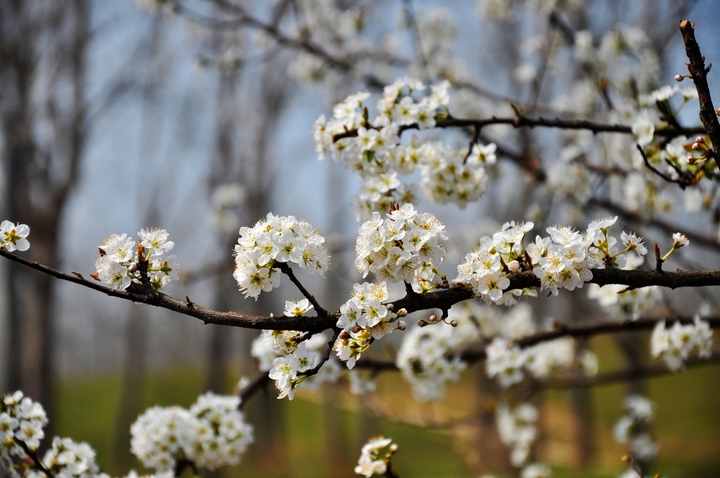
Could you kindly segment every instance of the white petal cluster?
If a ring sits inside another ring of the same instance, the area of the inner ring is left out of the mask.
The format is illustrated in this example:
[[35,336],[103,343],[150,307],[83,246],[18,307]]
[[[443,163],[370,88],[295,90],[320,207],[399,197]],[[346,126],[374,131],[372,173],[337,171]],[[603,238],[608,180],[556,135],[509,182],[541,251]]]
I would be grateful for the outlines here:
[[534,463],[528,465],[521,470],[520,478],[549,478],[553,475],[549,466],[541,463]]
[[419,292],[436,276],[437,268],[442,262],[446,251],[444,242],[447,238],[445,226],[431,213],[418,213],[412,204],[405,204],[400,207],[392,210],[384,220],[377,211],[372,214],[372,218],[360,225],[355,246],[356,252],[355,267],[365,277],[372,272],[378,280],[393,282],[404,281],[412,284],[414,289]]
[[277,216],[269,213],[265,219],[259,221],[252,227],[242,227],[239,232],[238,243],[235,247],[235,270],[233,274],[240,290],[248,297],[258,298],[261,292],[267,292],[279,286],[281,274],[277,263],[294,263],[311,272],[317,272],[323,277],[329,266],[329,254],[324,245],[325,240],[312,225],[293,216]]
[[4,395],[0,401],[0,456],[4,461],[12,456],[24,459],[26,455],[20,443],[24,444],[30,451],[36,451],[44,437],[43,427],[49,422],[42,406],[38,403],[23,395],[22,391],[17,391],[11,394]]
[[669,370],[677,371],[684,368],[684,363],[695,350],[700,358],[709,358],[712,352],[713,334],[708,322],[701,320],[699,316],[696,316],[693,324],[683,325],[679,322],[675,322],[672,327],[666,328],[665,321],[658,322],[653,331],[651,338],[651,351],[653,358],[662,357]]
[[511,449],[510,460],[513,466],[520,467],[527,462],[533,442],[535,441],[538,435],[538,430],[536,424],[538,416],[537,410],[531,403],[524,403],[513,409],[509,407],[507,403],[501,402],[497,408],[496,413],[496,421],[500,440]]
[[489,307],[474,307],[471,312],[473,322],[480,324],[483,336],[493,339],[486,349],[486,370],[488,377],[498,379],[502,387],[506,388],[523,380],[526,372],[539,380],[546,380],[553,376],[561,376],[579,367],[585,375],[594,375],[597,371],[597,356],[586,348],[578,352],[576,341],[570,337],[563,337],[522,348],[513,342],[537,333],[538,329],[533,319],[531,307],[527,304],[520,304],[504,314],[488,314]]
[[536,236],[535,241],[525,245],[525,237],[534,226],[533,222],[521,223],[505,223],[500,231],[490,237],[484,236],[474,251],[466,255],[464,262],[459,265],[456,282],[471,285],[476,296],[488,303],[515,305],[517,293],[503,293],[511,285],[508,276],[512,273],[531,270],[541,280],[541,290],[549,289],[553,295],[557,295],[560,288],[571,290],[581,287],[592,278],[591,268],[624,267],[628,262],[626,254],[633,252],[632,257],[642,257],[647,251],[640,238],[633,234],[622,233],[623,249],[619,249],[617,239],[609,234],[609,228],[616,222],[617,217],[599,219],[591,222],[584,234],[562,225],[550,226],[547,230],[549,237]]
[[480,334],[478,328],[473,322],[469,314],[457,308],[452,308],[449,313],[447,321],[457,324],[453,327],[443,323],[422,327],[413,327],[404,335],[402,344],[396,358],[396,363],[406,380],[411,384],[414,398],[421,402],[442,400],[445,396],[446,382],[457,382],[460,377],[460,373],[467,368],[467,364],[461,360],[458,355],[453,356],[452,352],[459,352],[463,347],[480,339]]
[[239,410],[240,398],[236,396],[221,396],[208,393],[199,397],[197,402],[189,410],[179,407],[154,407],[149,409],[136,420],[131,427],[131,450],[145,467],[161,472],[172,471],[178,460],[189,460],[198,466],[214,470],[224,466],[237,464],[250,443],[254,442],[252,426],[245,422],[243,415]]
[[588,297],[597,300],[609,316],[615,319],[620,319],[626,317],[632,320],[636,320],[644,315],[652,309],[661,304],[663,297],[660,288],[656,286],[652,286],[628,290],[626,286],[613,284],[602,286],[595,284],[589,284],[588,289]]
[[475,145],[469,151],[448,146],[438,141],[422,141],[414,134],[408,144],[401,144],[400,135],[403,130],[412,125],[422,130],[435,127],[437,119],[448,118],[449,82],[443,81],[430,87],[430,93],[416,100],[417,93],[427,88],[419,80],[404,78],[384,88],[383,98],[377,102],[378,116],[370,121],[366,101],[371,95],[365,91],[351,95],[333,108],[333,117],[327,121],[323,115],[315,123],[313,137],[321,159],[329,152],[337,162],[344,158],[349,169],[356,172],[364,182],[357,203],[358,217],[365,217],[374,211],[387,210],[391,203],[409,202],[415,199],[412,189],[401,183],[398,174],[408,175],[420,170],[422,188],[429,198],[440,203],[454,202],[463,207],[483,195],[487,188],[487,175],[484,166],[496,163],[495,144]]
[[[42,462],[54,476],[58,477],[99,478],[109,478],[109,475],[100,472],[99,468],[95,461],[96,453],[89,444],[83,442],[78,443],[68,438],[53,437],[51,448],[45,453]],[[45,476],[41,473],[37,472],[37,476]]]
[[[515,265],[524,260],[524,240],[526,235],[534,226],[533,222],[521,223],[510,222],[503,225],[501,230],[491,237],[483,236],[475,250],[467,254],[464,260],[458,267],[458,275],[456,282],[468,284],[472,287],[475,295],[481,298],[487,303],[503,304],[505,300],[503,291],[508,288],[510,283],[507,277],[510,271],[509,264]],[[515,302],[510,294],[511,303]]]
[[383,281],[378,284],[370,283],[354,284],[350,299],[340,307],[340,316],[337,322],[337,327],[343,329],[333,347],[339,359],[345,362],[348,369],[352,369],[362,353],[366,351],[374,340],[378,339],[398,328],[404,329],[406,324],[402,321],[398,321],[398,316],[389,305],[383,304],[389,299],[387,283]]
[[0,248],[4,249],[9,252],[20,251],[25,251],[29,249],[30,244],[27,238],[30,232],[30,228],[24,224],[15,224],[7,220],[3,220],[0,224]]
[[392,443],[392,439],[379,436],[370,439],[362,448],[360,457],[357,465],[354,470],[356,474],[368,477],[375,475],[385,475],[388,463],[394,452],[397,451],[397,445]]
[[659,445],[653,442],[652,438],[647,431],[652,421],[654,410],[654,404],[648,399],[640,395],[631,395],[625,398],[623,406],[625,413],[614,426],[614,436],[616,441],[621,444],[629,444],[630,451],[633,457],[642,461],[647,461],[653,458],[657,455],[659,449]]
[[141,284],[147,283],[156,291],[167,290],[172,280],[178,280],[179,276],[177,271],[179,266],[176,255],[165,256],[174,247],[174,243],[168,240],[169,235],[166,230],[158,228],[142,228],[138,234],[140,239],[139,244],[125,234],[118,235],[114,234],[105,239],[99,247],[100,255],[96,262],[97,278],[102,282],[118,290],[127,289],[131,283]]
[[306,340],[301,333],[296,331],[286,331],[264,330],[260,336],[252,343],[251,354],[259,361],[259,370],[269,372],[269,377],[274,380],[279,393],[279,399],[287,396],[291,401],[294,397],[295,391],[297,387],[315,390],[321,382],[336,382],[340,372],[340,366],[334,361],[326,361],[317,374],[307,378],[303,373],[315,367],[322,358],[322,349],[327,346],[328,338],[325,334],[317,334]]

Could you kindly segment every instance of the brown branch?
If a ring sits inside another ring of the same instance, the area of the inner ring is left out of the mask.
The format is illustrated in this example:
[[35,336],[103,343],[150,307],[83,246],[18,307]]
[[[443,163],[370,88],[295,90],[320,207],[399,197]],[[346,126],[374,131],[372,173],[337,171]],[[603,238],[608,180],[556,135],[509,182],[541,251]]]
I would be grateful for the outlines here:
[[[594,377],[579,377],[568,379],[558,379],[547,382],[542,385],[543,388],[552,389],[585,388],[593,387],[599,385],[604,385],[666,375],[676,372],[670,370],[663,364],[659,363],[642,367],[633,367],[626,369],[600,374]],[[715,353],[706,359],[694,358],[684,362],[684,367],[695,367],[705,365],[714,365],[720,362],[720,353]]]
[[14,437],[15,442],[32,461],[37,469],[39,469],[43,474],[49,478],[54,478],[54,474],[44,465],[35,451],[30,450],[25,442]]
[[678,174],[680,176],[676,179],[662,172],[653,166],[650,161],[641,145],[637,144],[635,145],[640,153],[647,168],[667,182],[676,183],[683,189],[687,188],[687,187],[696,183],[695,174],[689,171],[685,171],[681,170],[671,163],[669,163]]
[[[591,199],[588,204],[592,206],[604,209],[613,214],[620,216],[628,221],[635,221],[655,227],[663,230],[670,234],[677,232],[680,228],[657,218],[651,218],[643,217],[636,213],[630,212],[618,205],[605,201],[597,199]],[[694,244],[699,244],[716,250],[720,248],[720,244],[715,237],[707,236],[695,232],[683,230],[683,234]]]
[[[556,128],[570,130],[586,130],[596,133],[609,133],[632,134],[632,126],[628,125],[600,123],[587,120],[566,120],[557,118],[531,117],[520,115],[512,117],[495,117],[479,119],[450,118],[436,122],[436,128],[468,127],[481,128],[487,126],[505,124],[517,128],[526,127],[530,128],[539,127]],[[670,127],[654,131],[656,136],[670,138],[681,136],[691,136],[705,133],[705,129],[701,126],[696,127],[686,127],[681,129]],[[357,136],[357,130],[353,129],[333,136],[333,141]],[[399,133],[408,130],[420,129],[418,124],[399,126]]]
[[310,377],[317,374],[321,368],[330,358],[334,343],[335,343],[342,329],[335,327],[334,330],[333,335],[328,344],[326,351],[324,355],[318,363],[313,368],[306,371],[300,373],[301,376]]
[[[646,331],[652,329],[662,320],[668,323],[679,322],[683,324],[693,324],[694,319],[687,317],[679,317],[664,319],[644,319],[607,322],[605,321],[591,324],[571,325],[561,325],[554,330],[539,332],[513,342],[518,346],[524,348],[565,337],[580,338],[587,338],[597,335],[626,332]],[[356,367],[378,371],[385,371],[397,369],[394,361],[390,360],[375,359],[370,357],[363,357],[356,363]],[[469,363],[475,363],[486,359],[486,354],[484,350],[466,350],[459,355],[463,361]],[[709,323],[710,327],[720,328],[720,317],[708,317],[701,320]]]
[[253,379],[243,388],[237,393],[241,400],[239,407],[240,409],[244,406],[248,399],[258,391],[266,386],[270,381],[270,379],[267,372],[262,372]]
[[705,68],[705,58],[702,54],[694,34],[694,24],[685,19],[681,21],[679,26],[685,46],[686,54],[689,60],[687,64],[688,70],[694,82],[698,95],[700,110],[699,116],[712,143],[712,149],[713,155],[716,160],[720,157],[720,124],[712,101],[709,87],[707,81],[707,74],[710,70],[710,67]]
[[[259,316],[208,309],[187,299],[177,299],[151,289],[134,286],[126,290],[117,290],[106,286],[96,281],[87,280],[74,274],[68,274],[0,249],[1,256],[54,277],[92,289],[110,296],[163,308],[199,319],[205,323],[255,329],[294,330],[315,333],[334,328],[339,316],[338,312],[329,313],[312,317]],[[687,287],[715,286],[720,285],[720,271],[680,271],[672,272],[611,269],[592,269],[593,277],[589,282],[600,285],[617,284],[627,286],[632,289],[650,286],[659,286],[672,288]],[[474,298],[472,291],[468,286],[462,285],[411,296],[393,302],[394,310],[404,308],[409,312],[433,309],[448,310],[453,304]],[[519,272],[508,276],[510,284],[506,291],[540,286],[540,280],[531,272]]]
[[286,274],[293,283],[300,291],[304,297],[308,299],[315,309],[319,317],[320,316],[327,316],[328,312],[322,307],[313,295],[309,293],[305,287],[299,281],[294,274],[292,269],[289,264],[282,262],[276,262],[276,266],[279,268],[282,273]]

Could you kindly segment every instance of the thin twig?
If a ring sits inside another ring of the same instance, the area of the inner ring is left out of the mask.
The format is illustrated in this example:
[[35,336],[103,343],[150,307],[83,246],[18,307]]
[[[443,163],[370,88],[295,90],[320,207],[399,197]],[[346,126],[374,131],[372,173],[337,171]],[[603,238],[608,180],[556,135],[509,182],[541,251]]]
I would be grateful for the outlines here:
[[327,310],[320,306],[319,302],[316,299],[300,282],[296,277],[292,269],[289,264],[281,262],[276,262],[276,266],[280,269],[280,271],[287,275],[291,281],[300,291],[304,297],[308,299],[315,309],[319,317],[320,316],[327,316],[328,314]]
[[301,372],[302,376],[309,377],[317,374],[321,368],[330,358],[331,353],[334,345],[342,329],[335,327],[332,338],[330,340],[327,345],[328,345],[324,355],[318,363],[313,368],[306,371]]
[[673,168],[679,173],[679,178],[673,178],[655,168],[650,162],[643,148],[638,144],[635,145],[640,153],[647,168],[667,182],[675,183],[679,185],[681,189],[684,189],[696,182],[694,179],[695,175],[688,171],[682,171],[677,168]]
[[694,29],[694,24],[685,19],[681,21],[679,26],[685,46],[686,54],[689,60],[687,64],[688,70],[697,89],[700,108],[699,116],[712,143],[712,149],[713,155],[716,160],[720,157],[720,125],[711,97],[710,91],[707,80],[707,74],[710,70],[710,67],[705,68],[705,58],[702,54],[695,38]]

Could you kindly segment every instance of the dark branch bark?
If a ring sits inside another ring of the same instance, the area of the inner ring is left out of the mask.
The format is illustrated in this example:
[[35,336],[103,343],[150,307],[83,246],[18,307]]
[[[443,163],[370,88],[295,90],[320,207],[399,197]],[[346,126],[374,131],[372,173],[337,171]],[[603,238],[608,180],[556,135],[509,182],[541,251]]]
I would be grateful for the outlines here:
[[[572,325],[560,325],[557,329],[550,331],[543,331],[513,342],[521,348],[533,346],[542,343],[565,337],[582,338],[588,338],[596,335],[625,332],[650,330],[656,326],[660,319],[640,319],[635,321],[630,320],[613,322],[600,322],[592,324]],[[394,361],[377,359],[369,357],[363,357],[356,363],[356,367],[380,371],[393,370],[397,368]],[[460,356],[463,361],[470,363],[478,362],[486,359],[486,354],[484,350],[470,350],[462,352]],[[677,318],[661,319],[668,323],[680,322],[684,324],[693,323],[694,319],[686,317],[675,317]],[[714,328],[720,328],[720,317],[702,318]]]
[[[482,119],[473,119],[451,118],[436,122],[436,128],[466,127],[481,128],[487,126],[505,124],[517,128],[526,127],[530,128],[539,127],[556,128],[570,130],[587,130],[596,133],[609,133],[632,134],[632,126],[628,125],[599,123],[586,120],[567,120],[556,118],[517,116],[513,117],[494,117]],[[670,138],[681,136],[691,136],[705,133],[705,129],[700,126],[679,129],[674,127],[670,127],[654,131],[655,136]],[[333,141],[345,138],[357,136],[357,130],[352,130],[335,135]],[[399,127],[399,132],[420,128],[416,123]]]
[[710,69],[705,67],[705,59],[702,54],[694,34],[694,24],[686,20],[682,20],[679,26],[685,46],[686,54],[689,60],[687,64],[689,72],[697,89],[700,108],[699,116],[712,143],[712,149],[715,160],[720,159],[720,124],[712,101],[709,87],[707,81],[707,74]]
[[[131,287],[127,290],[115,290],[98,282],[85,279],[79,274],[68,274],[0,249],[0,255],[6,258],[59,279],[87,287],[110,296],[163,308],[199,319],[205,323],[255,329],[295,330],[315,333],[335,327],[340,312],[330,313],[313,317],[260,316],[214,310],[203,307],[186,298],[182,300],[144,288]],[[593,269],[593,278],[588,282],[600,285],[617,284],[627,286],[631,289],[653,286],[659,286],[671,288],[713,286],[720,285],[720,271],[680,271],[672,272],[611,269]],[[458,286],[431,292],[409,296],[394,302],[394,311],[404,307],[408,312],[433,309],[447,310],[456,303],[473,298],[472,290],[464,286]],[[506,291],[540,286],[540,280],[531,272],[522,272],[509,275],[510,285]]]

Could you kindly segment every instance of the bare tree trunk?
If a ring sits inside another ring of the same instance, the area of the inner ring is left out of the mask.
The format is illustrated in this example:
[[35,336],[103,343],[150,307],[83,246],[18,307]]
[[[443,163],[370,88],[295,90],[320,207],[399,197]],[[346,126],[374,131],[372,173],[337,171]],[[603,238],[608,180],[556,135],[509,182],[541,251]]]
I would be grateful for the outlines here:
[[[7,217],[30,225],[32,231],[30,255],[37,261],[55,267],[59,265],[58,234],[68,193],[77,178],[78,165],[85,143],[85,107],[84,100],[85,54],[88,35],[88,6],[86,0],[75,0],[59,6],[49,4],[41,6],[16,0],[3,2],[0,12],[0,89],[3,93],[0,111]],[[52,284],[48,277],[7,266],[9,339],[6,379],[6,389],[21,389],[49,409],[53,409],[53,322],[52,313],[55,299]],[[49,122],[53,131],[50,141],[37,134],[37,121]],[[53,91],[62,87],[66,92],[69,85],[70,89],[60,101]],[[41,78],[46,89],[41,92],[34,90]]]

